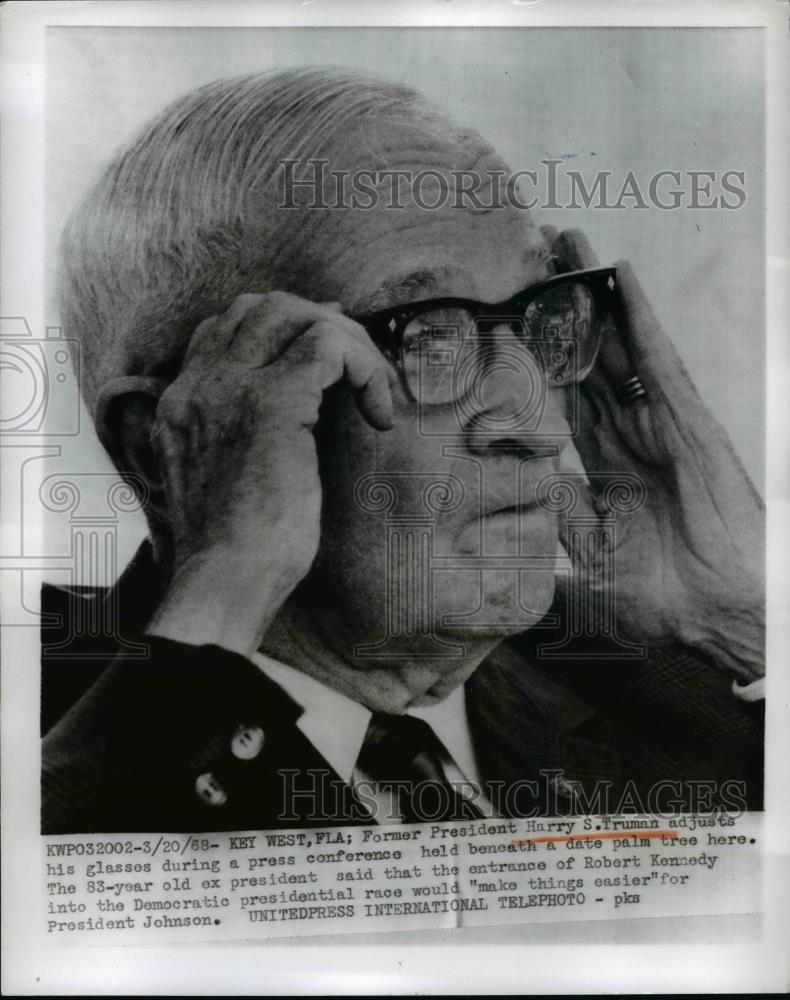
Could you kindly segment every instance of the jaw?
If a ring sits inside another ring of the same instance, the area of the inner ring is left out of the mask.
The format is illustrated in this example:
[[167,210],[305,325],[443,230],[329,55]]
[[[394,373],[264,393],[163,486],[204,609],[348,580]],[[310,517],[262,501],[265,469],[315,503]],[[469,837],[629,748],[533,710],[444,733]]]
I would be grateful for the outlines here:
[[301,600],[302,594],[292,596],[283,607],[264,638],[260,648],[267,654],[299,669],[374,711],[397,714],[412,706],[431,704],[442,700],[467,679],[502,637],[486,638],[474,635],[441,638],[436,631],[428,635],[386,636],[384,625],[377,629],[374,641],[366,644],[363,636],[350,630],[329,608],[317,608],[314,603]]
[[451,642],[496,644],[512,635],[528,630],[542,620],[554,600],[555,578],[552,565],[531,571],[503,569],[483,570],[469,573],[464,595],[458,587],[445,596],[436,608],[437,634]]

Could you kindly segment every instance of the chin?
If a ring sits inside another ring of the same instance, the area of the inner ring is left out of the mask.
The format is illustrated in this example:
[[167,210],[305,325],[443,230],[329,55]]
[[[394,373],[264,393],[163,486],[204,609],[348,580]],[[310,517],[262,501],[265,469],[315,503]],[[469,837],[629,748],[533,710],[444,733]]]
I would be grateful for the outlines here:
[[455,639],[502,639],[525,631],[537,624],[550,608],[554,597],[555,579],[553,570],[518,574],[499,570],[483,572],[482,581],[479,573],[463,574],[464,581],[448,581],[443,589],[435,593],[434,616],[438,633],[451,636]]

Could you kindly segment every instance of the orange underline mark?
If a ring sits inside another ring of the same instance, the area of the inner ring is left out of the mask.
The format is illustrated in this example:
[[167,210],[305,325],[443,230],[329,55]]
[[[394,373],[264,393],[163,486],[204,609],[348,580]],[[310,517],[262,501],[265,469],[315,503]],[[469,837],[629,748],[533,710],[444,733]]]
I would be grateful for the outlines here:
[[630,833],[626,831],[599,832],[592,832],[584,834],[558,835],[545,836],[522,839],[516,839],[510,842],[515,845],[532,843],[563,842],[582,840],[620,839],[629,837],[650,838],[654,839],[661,838],[675,839],[679,834],[674,830],[645,830]]

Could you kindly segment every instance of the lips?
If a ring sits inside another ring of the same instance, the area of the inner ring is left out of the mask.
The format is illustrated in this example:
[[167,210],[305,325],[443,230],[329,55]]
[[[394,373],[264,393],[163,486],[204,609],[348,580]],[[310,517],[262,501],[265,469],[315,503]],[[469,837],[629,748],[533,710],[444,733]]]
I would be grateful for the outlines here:
[[503,504],[480,511],[468,518],[454,535],[454,548],[457,553],[471,557],[487,557],[523,555],[526,545],[532,554],[548,554],[556,549],[556,529],[553,516],[536,502],[520,504]]
[[518,517],[536,509],[538,505],[533,503],[515,506],[504,507],[485,512],[482,517],[488,520],[503,517]]
[[481,521],[491,524],[504,519],[518,518],[532,514],[537,510],[543,510],[534,497],[533,489],[533,497],[530,501],[519,504],[504,504],[496,506],[490,506],[485,509],[477,511],[466,518],[461,526],[462,530],[472,524]]
[[555,462],[542,456],[528,461],[513,462],[512,457],[504,456],[481,468],[481,481],[473,485],[468,483],[465,503],[456,515],[455,523],[462,529],[474,522],[484,520],[493,522],[522,515],[533,519],[538,508],[549,514],[538,500],[539,487],[547,475],[555,472]]
[[537,500],[537,483],[521,484],[516,498],[514,489],[509,490],[507,496],[486,496],[477,517],[491,517],[503,515],[522,514],[539,506]]

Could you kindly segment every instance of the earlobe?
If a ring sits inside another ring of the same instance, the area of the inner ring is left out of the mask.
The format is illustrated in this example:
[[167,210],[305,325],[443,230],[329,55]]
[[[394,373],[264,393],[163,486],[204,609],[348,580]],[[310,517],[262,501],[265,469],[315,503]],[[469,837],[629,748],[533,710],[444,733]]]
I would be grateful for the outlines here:
[[145,511],[159,520],[166,518],[166,500],[158,463],[152,444],[151,436],[159,400],[168,383],[162,379],[140,376],[129,376],[113,380],[104,387],[99,395],[95,413],[95,423],[97,434],[120,474],[130,474],[143,480],[149,488]]

